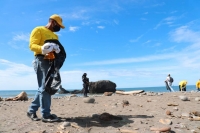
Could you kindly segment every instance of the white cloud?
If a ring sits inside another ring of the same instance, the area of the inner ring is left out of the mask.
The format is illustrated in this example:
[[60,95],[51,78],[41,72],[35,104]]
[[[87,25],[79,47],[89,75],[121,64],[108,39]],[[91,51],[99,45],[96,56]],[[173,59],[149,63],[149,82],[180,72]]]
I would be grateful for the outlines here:
[[100,24],[102,22],[100,21],[95,21],[96,24]]
[[90,25],[92,23],[88,21],[80,23],[83,25]]
[[90,13],[90,9],[82,8],[78,7],[80,8],[74,8],[73,11],[70,12],[69,10],[68,13],[63,14],[59,14],[66,20],[86,20],[90,18],[90,16],[88,14]]
[[135,39],[132,39],[128,41],[132,43],[134,42],[138,42],[140,39],[141,37],[142,39],[143,35],[141,35]]
[[142,44],[146,44],[152,42],[151,40],[147,40],[147,41]]
[[93,65],[104,65],[119,64],[131,63],[142,62],[146,62],[153,61],[164,60],[173,58],[177,55],[176,54],[172,55],[174,54],[164,54],[162,55],[155,55],[142,57],[134,58],[130,58],[118,59],[108,60],[100,61],[88,62],[81,64],[76,64],[79,65],[85,65],[87,66],[90,65],[88,66]]
[[119,23],[119,21],[114,19],[113,21],[117,26]]
[[94,51],[96,50],[92,49],[80,48],[80,50],[85,51],[91,51],[89,52]]
[[24,41],[29,42],[30,34],[18,33],[20,34],[16,34],[13,36],[13,40],[16,41]]
[[69,28],[69,32],[70,31],[74,32],[78,30],[80,28],[77,26],[70,26]]
[[172,14],[179,12],[175,10],[176,11],[169,12]]
[[79,56],[81,54],[70,54],[70,56]]
[[151,6],[153,7],[164,6],[166,4],[163,2],[162,3],[158,3]]
[[104,27],[106,26],[97,26],[97,28],[102,29],[106,28]]
[[[164,53],[169,52],[167,53],[171,52],[170,53],[174,51],[176,46],[171,46],[173,47],[168,47],[164,49],[159,50],[158,53]],[[158,47],[160,45],[158,42]]]
[[160,26],[164,25],[168,25],[169,26],[175,22],[178,18],[179,17],[171,16],[166,18],[165,18],[160,21],[154,28],[154,29],[158,29]]
[[146,21],[148,19],[144,18],[140,18],[141,20]]
[[14,35],[11,40],[10,40],[6,43],[11,46],[11,47],[15,49],[26,50],[28,49],[27,44],[29,42],[30,34],[28,33],[13,33]]
[[7,61],[9,60],[0,59],[1,69],[0,75],[3,76],[7,77],[8,76],[15,76],[26,75],[28,73],[34,73],[33,68],[25,65],[23,64],[18,64],[13,62]]
[[171,38],[176,42],[180,43],[181,42],[194,42],[192,43],[196,42],[200,42],[200,32],[197,32],[190,30],[188,26],[182,26],[176,29],[170,33]]
[[182,50],[178,52],[183,54],[182,55],[181,58],[177,58],[182,65],[187,68],[194,68],[192,69],[198,68],[200,67],[200,63],[198,63],[200,59],[199,54],[200,50],[200,31],[197,31],[191,30],[189,26],[182,26],[178,28],[177,28],[174,30],[169,34],[172,41],[179,43],[181,46],[181,43],[188,43],[186,47],[182,48]]
[[2,86],[4,87],[0,89],[11,90],[19,89],[17,90],[37,89],[37,83],[35,73],[32,67],[27,66],[23,64],[19,64],[14,62],[7,61],[9,60],[0,59],[0,80],[0,86]]
[[[72,13],[71,16],[76,19],[85,19],[85,16],[84,15],[87,11],[84,9],[77,11]],[[86,16],[86,18],[87,18],[87,17]]]
[[157,47],[161,45],[161,43],[155,43],[155,44],[151,46],[153,47]]
[[117,13],[121,11],[122,10],[124,9],[118,4],[120,3],[114,2],[112,4],[111,2],[111,7],[110,8],[112,12]]
[[169,16],[171,17],[168,17],[162,20],[167,21],[172,21],[177,19],[177,18],[173,16]]

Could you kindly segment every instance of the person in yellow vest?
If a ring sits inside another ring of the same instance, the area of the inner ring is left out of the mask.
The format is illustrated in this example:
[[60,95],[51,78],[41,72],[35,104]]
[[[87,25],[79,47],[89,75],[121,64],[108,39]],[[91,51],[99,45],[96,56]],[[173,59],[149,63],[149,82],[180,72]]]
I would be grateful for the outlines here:
[[37,75],[38,87],[38,91],[37,91],[34,99],[28,109],[27,114],[27,115],[31,120],[36,121],[41,120],[37,117],[36,112],[40,106],[40,108],[41,113],[43,122],[54,122],[59,121],[59,119],[55,114],[51,114],[51,108],[50,110],[51,104],[51,95],[47,92],[45,90],[45,76],[47,72],[50,67],[50,62],[55,59],[53,52],[54,51],[57,53],[61,52],[60,51],[59,46],[53,43],[45,43],[45,40],[51,39],[55,39],[58,40],[58,35],[54,33],[60,31],[61,27],[63,29],[65,28],[62,22],[62,18],[59,15],[55,14],[51,16],[50,16],[48,22],[46,26],[39,26],[34,28],[31,33],[29,46],[30,50],[34,52],[34,59],[33,63],[34,69]]
[[196,88],[199,92],[200,90],[200,78],[196,83]]
[[179,91],[186,91],[186,89],[187,81],[185,80],[181,81],[179,83]]

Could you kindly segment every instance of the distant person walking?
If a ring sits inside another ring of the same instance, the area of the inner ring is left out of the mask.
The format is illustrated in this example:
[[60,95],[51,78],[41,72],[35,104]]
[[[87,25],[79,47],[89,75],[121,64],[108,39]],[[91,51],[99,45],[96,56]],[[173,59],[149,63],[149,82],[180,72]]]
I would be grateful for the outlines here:
[[169,73],[165,81],[167,90],[174,92],[173,87],[172,89],[172,84],[174,80],[173,79],[170,75]]
[[199,92],[200,90],[200,78],[196,83],[196,88]]
[[179,91],[186,91],[186,89],[187,81],[185,80],[181,81],[179,83]]
[[88,86],[89,88],[89,78],[85,77],[87,76],[87,73],[84,73],[82,76],[83,85],[83,89],[84,97],[87,97],[87,93],[89,93]]

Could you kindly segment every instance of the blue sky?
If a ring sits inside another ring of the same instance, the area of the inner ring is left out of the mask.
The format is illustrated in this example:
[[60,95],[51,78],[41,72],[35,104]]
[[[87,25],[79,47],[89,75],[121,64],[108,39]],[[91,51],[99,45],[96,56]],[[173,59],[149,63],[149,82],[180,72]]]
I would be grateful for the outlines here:
[[46,25],[50,16],[54,14],[58,14],[63,17],[63,22],[66,28],[58,33],[59,38],[67,53],[67,58],[61,70],[62,84],[65,89],[82,89],[82,83],[81,76],[85,71],[88,75],[90,81],[94,82],[100,80],[109,80],[115,82],[118,88],[134,87],[145,87],[164,86],[164,81],[169,72],[174,79],[174,85],[178,85],[179,81],[183,80],[187,80],[189,85],[194,85],[200,77],[200,15],[199,0],[105,0],[37,0],[31,1],[17,0],[0,0],[0,19],[1,38],[0,43],[0,90],[30,90],[37,89],[36,75],[34,71],[31,63],[34,57],[33,52],[29,50],[29,37],[33,27]]

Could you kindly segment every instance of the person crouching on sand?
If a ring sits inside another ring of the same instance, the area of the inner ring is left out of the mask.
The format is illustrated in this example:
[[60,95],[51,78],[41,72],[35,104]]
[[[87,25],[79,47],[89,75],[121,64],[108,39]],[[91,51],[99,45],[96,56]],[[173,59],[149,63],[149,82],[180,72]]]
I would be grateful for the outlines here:
[[200,90],[200,78],[196,83],[196,88],[199,92]]
[[186,88],[187,82],[188,81],[184,80],[180,82],[179,83],[179,91],[186,91]]

